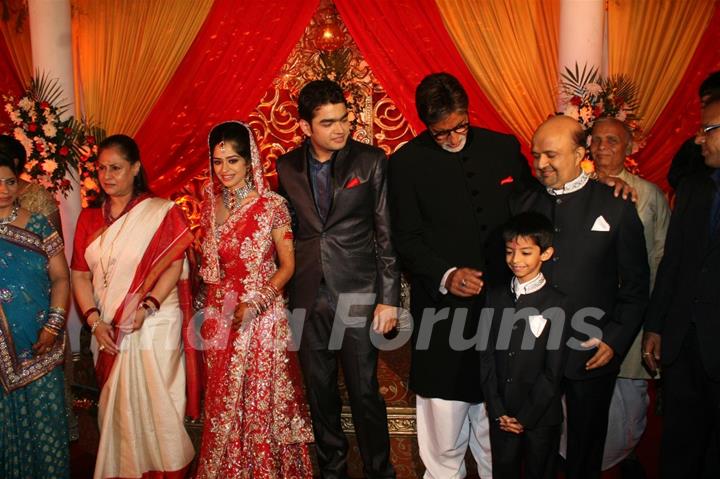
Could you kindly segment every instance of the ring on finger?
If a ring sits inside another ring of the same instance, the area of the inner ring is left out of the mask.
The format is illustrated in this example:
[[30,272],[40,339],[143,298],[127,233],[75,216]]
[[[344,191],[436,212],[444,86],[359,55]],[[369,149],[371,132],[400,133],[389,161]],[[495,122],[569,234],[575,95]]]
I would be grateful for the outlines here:
[[98,349],[99,351],[103,351],[105,348],[105,346],[104,345],[100,345]]
[[461,285],[462,287],[466,287],[467,285],[466,280],[464,279],[461,280]]

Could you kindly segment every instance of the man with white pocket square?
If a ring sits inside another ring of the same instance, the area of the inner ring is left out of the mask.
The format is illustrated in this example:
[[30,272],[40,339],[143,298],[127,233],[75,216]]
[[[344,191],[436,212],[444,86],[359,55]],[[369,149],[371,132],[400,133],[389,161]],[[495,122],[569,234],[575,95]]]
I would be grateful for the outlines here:
[[612,188],[591,179],[582,171],[581,162],[586,154],[585,132],[577,121],[567,116],[556,116],[541,124],[533,136],[532,151],[536,176],[541,184],[511,200],[512,214],[530,210],[540,212],[552,220],[555,230],[555,256],[543,265],[543,272],[549,284],[566,294],[579,311],[572,320],[566,369],[567,441],[568,445],[565,475],[567,479],[600,477],[602,459],[608,420],[608,411],[616,377],[623,357],[632,343],[641,325],[649,294],[649,270],[642,225],[633,202],[614,196]]

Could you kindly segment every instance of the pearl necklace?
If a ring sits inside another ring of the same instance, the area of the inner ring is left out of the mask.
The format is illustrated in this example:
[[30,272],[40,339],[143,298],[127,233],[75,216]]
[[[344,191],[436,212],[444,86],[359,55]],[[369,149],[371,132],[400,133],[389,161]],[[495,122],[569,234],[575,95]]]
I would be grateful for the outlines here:
[[7,217],[1,218],[0,219],[0,225],[5,225],[14,222],[17,218],[19,210],[19,206],[16,202],[12,207],[11,213]]
[[246,182],[245,186],[232,190],[227,188],[223,188],[222,192],[223,200],[223,204],[228,211],[233,211],[238,208],[244,199],[253,191],[253,187],[250,182]]

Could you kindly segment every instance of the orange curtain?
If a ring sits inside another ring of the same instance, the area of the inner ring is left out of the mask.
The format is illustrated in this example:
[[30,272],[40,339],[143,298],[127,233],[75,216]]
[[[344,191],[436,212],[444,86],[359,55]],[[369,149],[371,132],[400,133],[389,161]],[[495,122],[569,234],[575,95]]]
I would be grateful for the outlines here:
[[135,0],[74,0],[73,41],[77,111],[97,123],[109,133],[123,133],[132,135],[137,131],[173,75],[203,23],[213,2],[208,0],[141,1]]
[[555,97],[557,78],[558,37],[559,21],[559,0],[436,0],[446,27],[469,68],[484,92],[503,118],[520,138],[528,145],[536,126],[555,111]]
[[[24,85],[28,85],[33,72],[31,41],[30,38],[30,27],[26,5],[16,2],[9,2],[10,16],[7,21],[0,21],[0,29],[6,44],[15,69],[19,77]],[[18,15],[21,17],[18,22]]]
[[677,88],[682,87],[679,83],[713,14],[715,0],[610,0],[608,4],[608,30],[609,74],[625,73],[635,82],[639,89],[641,125],[646,132],[650,129]]

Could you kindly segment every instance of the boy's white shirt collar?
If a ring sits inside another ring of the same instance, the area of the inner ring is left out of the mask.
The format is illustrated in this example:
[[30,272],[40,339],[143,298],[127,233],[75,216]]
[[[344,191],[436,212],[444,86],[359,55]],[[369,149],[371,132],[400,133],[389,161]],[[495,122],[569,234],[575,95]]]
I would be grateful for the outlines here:
[[521,295],[525,294],[525,295],[533,293],[539,290],[546,284],[546,280],[542,272],[539,272],[538,275],[531,280],[524,283],[520,283],[517,277],[513,277],[511,281],[511,290],[517,300]]

